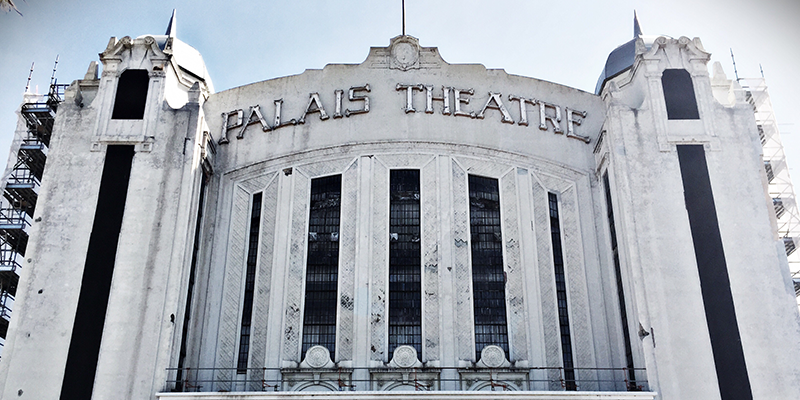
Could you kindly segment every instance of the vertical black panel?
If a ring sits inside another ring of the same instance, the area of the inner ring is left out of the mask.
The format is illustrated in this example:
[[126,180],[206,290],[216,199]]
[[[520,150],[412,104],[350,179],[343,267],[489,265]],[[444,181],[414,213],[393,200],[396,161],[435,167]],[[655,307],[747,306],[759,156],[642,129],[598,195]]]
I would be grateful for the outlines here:
[[393,352],[399,345],[409,345],[414,347],[420,356],[422,339],[421,324],[421,258],[420,235],[420,170],[391,170],[390,175],[390,227],[389,250],[389,312],[388,316],[389,340],[389,359],[393,357]]
[[252,195],[252,209],[251,213],[248,252],[246,263],[246,272],[244,296],[242,308],[242,313],[240,335],[240,342],[237,366],[237,373],[244,374],[247,370],[250,340],[254,291],[259,238],[261,208],[262,202],[262,192]]
[[191,308],[193,296],[193,292],[196,279],[197,261],[201,239],[201,229],[208,175],[203,171],[201,179],[201,183],[197,213],[196,217],[194,241],[190,268],[189,279],[187,286],[187,292],[182,331],[179,358],[176,377],[176,391],[183,391],[183,370],[187,353],[188,337],[188,333],[191,317]]
[[91,398],[114,267],[118,241],[123,217],[134,150],[133,145],[110,145],[107,150],[93,225],[89,240],[80,292],[60,397],[62,400],[87,399]]
[[470,221],[474,312],[476,359],[480,358],[480,353],[485,346],[494,345],[501,347],[509,355],[505,297],[505,275],[502,249],[501,222],[498,181],[495,179],[469,175]]
[[625,351],[627,374],[627,386],[629,390],[638,390],[636,382],[628,318],[622,277],[618,243],[615,224],[609,179],[607,171],[603,176],[608,221],[610,233],[611,247],[615,272],[618,300],[620,312]]
[[313,179],[311,183],[311,192],[305,297],[302,348],[302,356],[305,357],[305,352],[314,345],[324,346],[330,351],[331,357],[335,357],[335,343],[338,280],[340,213],[341,193],[341,174],[328,177]]
[[114,105],[112,113],[112,119],[143,119],[147,96],[149,83],[149,75],[147,70],[126,70],[121,75],[118,82]]
[[570,330],[567,293],[560,228],[560,220],[557,195],[549,192],[548,197],[552,247],[558,311],[563,366],[564,370],[564,382],[566,390],[577,390],[577,385],[575,379],[574,363],[572,354],[571,335]]
[[678,145],[677,150],[684,189],[685,199],[694,247],[707,323],[721,396],[722,400],[752,399],[752,395],[735,312],[727,269],[704,150],[702,145]]
[[662,80],[662,85],[665,97],[668,119],[672,120],[699,119],[699,114],[691,76],[685,69],[667,69],[663,71]]

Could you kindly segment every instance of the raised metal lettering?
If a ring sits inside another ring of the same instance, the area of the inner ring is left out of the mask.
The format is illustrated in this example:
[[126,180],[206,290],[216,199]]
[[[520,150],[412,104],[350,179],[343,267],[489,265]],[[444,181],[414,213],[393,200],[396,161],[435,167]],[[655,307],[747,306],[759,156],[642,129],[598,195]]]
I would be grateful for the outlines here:
[[[543,130],[547,130],[547,121],[550,121],[554,128],[554,133],[562,134],[563,132],[560,126],[561,116],[561,110],[560,106],[540,101],[536,101],[539,105],[540,117],[540,122],[539,129]],[[551,108],[556,112],[554,116],[547,115],[546,110],[549,106]]]
[[450,115],[451,112],[450,107],[450,92],[453,88],[442,86],[442,91],[443,95],[440,97],[433,96],[432,91],[434,87],[433,85],[425,85],[426,93],[426,113],[434,113],[432,105],[433,101],[443,101],[443,106],[442,115]]
[[369,97],[365,95],[356,95],[355,92],[365,91],[366,92],[370,92],[370,84],[364,84],[366,85],[351,87],[348,93],[348,98],[351,102],[354,101],[363,101],[364,103],[363,109],[358,110],[353,110],[347,109],[344,114],[348,117],[355,114],[368,113],[370,109],[370,104]]
[[590,143],[590,138],[586,136],[582,136],[575,134],[574,129],[574,125],[581,125],[582,121],[581,119],[575,119],[575,115],[585,118],[588,112],[573,110],[567,107],[565,109],[565,117],[567,124],[567,137],[577,139],[582,141],[586,143]]
[[248,126],[258,123],[261,124],[263,132],[266,132],[272,129],[267,123],[263,117],[259,105],[255,105],[250,107],[250,112],[248,117],[245,122],[242,126],[236,139],[240,139],[244,138],[244,133]]
[[420,84],[415,85],[403,84],[398,83],[396,86],[396,90],[398,91],[402,90],[406,90],[406,100],[405,113],[412,113],[416,112],[413,106],[413,90],[423,91],[424,87]]
[[320,120],[325,120],[329,118],[329,117],[325,111],[320,100],[318,92],[310,93],[308,103],[303,115],[297,122],[299,124],[304,124],[306,116],[309,114],[317,112],[320,114]]
[[462,98],[460,93],[465,93],[471,95],[475,94],[473,88],[467,89],[457,89],[453,88],[454,96],[454,100],[455,110],[453,114],[455,116],[464,116],[472,118],[476,118],[476,114],[473,112],[465,112],[461,111],[461,104],[469,104],[470,98]]
[[502,94],[489,92],[489,97],[483,108],[481,110],[476,116],[476,118],[482,119],[484,118],[486,109],[489,108],[499,110],[501,114],[501,121],[504,123],[508,123],[513,124],[514,122],[508,111],[505,107],[502,101]]
[[343,90],[339,89],[335,89],[335,111],[333,115],[334,119],[343,117],[342,112],[341,114],[342,104]]
[[527,117],[527,104],[534,105],[538,104],[536,99],[527,99],[519,96],[513,95],[509,95],[508,97],[510,101],[519,101],[520,116],[519,125],[527,126],[529,125]]
[[[238,109],[233,111],[222,113],[222,132],[218,144],[224,144],[229,143],[229,138],[228,140],[227,134],[230,129],[236,128],[242,126],[243,122],[243,109]],[[229,118],[236,115],[235,123],[231,124]]]
[[294,118],[286,122],[281,122],[282,109],[283,99],[279,99],[274,101],[275,107],[275,116],[274,120],[273,129],[277,129],[286,126],[291,125],[295,125],[298,123]]

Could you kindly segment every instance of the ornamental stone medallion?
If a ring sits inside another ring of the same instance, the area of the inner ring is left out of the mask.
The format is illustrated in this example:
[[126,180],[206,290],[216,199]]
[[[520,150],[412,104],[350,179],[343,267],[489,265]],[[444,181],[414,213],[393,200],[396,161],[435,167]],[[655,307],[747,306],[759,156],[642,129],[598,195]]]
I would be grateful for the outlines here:
[[481,352],[481,357],[480,361],[488,367],[491,368],[496,368],[503,367],[506,362],[505,354],[503,349],[497,346],[489,345],[484,348]]
[[322,346],[317,345],[310,348],[306,353],[305,362],[309,367],[314,368],[322,368],[332,361],[330,361],[330,354],[328,349]]
[[397,367],[404,368],[409,368],[414,367],[418,360],[416,350],[410,346],[404,345],[396,348],[394,352],[392,360]]
[[417,39],[410,36],[400,36],[393,41],[390,45],[391,63],[389,68],[398,69],[405,71],[412,69],[419,69],[420,48]]

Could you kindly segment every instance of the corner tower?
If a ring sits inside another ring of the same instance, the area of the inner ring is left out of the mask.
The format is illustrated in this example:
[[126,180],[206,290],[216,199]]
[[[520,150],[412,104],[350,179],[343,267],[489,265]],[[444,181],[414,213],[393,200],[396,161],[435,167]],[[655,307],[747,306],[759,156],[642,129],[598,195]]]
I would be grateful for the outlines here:
[[724,105],[715,99],[707,66],[710,56],[698,38],[647,37],[638,28],[634,39],[612,52],[596,87],[607,106],[606,122],[594,152],[606,194],[608,213],[617,231],[612,232],[618,283],[629,300],[622,311],[628,340],[633,341],[635,363],[639,346],[651,388],[663,398],[792,398],[800,391],[796,380],[789,382],[781,377],[798,376],[799,338],[797,316],[783,241],[778,238],[770,222],[772,211],[765,200],[766,182],[752,107],[740,97]]
[[175,37],[175,14],[165,35],[112,38],[100,56],[102,74],[94,61],[83,80],[74,81],[67,89],[54,126],[48,165],[45,169],[16,304],[26,312],[17,313],[10,327],[0,374],[3,398],[64,399],[108,397],[111,392],[121,398],[149,398],[165,379],[168,360],[179,352],[183,319],[178,304],[184,304],[194,246],[195,219],[211,157],[201,106],[213,89],[200,53]]

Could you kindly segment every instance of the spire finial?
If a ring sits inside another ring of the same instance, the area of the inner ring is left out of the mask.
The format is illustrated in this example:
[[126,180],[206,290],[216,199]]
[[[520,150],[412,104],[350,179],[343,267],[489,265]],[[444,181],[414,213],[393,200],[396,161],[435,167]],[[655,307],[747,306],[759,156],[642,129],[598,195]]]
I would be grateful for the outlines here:
[[166,31],[165,35],[169,37],[176,37],[176,9],[173,9],[173,12]]
[[635,9],[634,11],[634,39],[637,38],[642,35],[641,27],[640,26],[637,15]]

